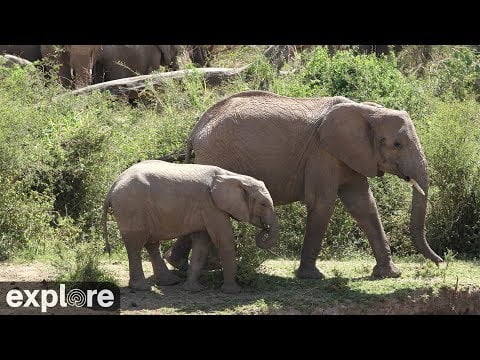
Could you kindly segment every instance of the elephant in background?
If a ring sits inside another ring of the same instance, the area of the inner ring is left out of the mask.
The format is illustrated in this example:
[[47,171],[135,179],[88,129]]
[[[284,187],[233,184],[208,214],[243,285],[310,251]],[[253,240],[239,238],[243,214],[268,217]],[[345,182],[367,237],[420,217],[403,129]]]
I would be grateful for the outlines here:
[[192,45],[188,46],[186,50],[191,61],[194,65],[202,67],[209,67],[210,65],[211,57],[214,45]]
[[[410,230],[412,241],[420,253],[437,264],[443,260],[430,248],[425,238],[424,227],[427,207],[428,181],[427,162],[413,123],[407,112],[388,109],[373,103],[358,103],[341,96],[318,98],[292,98],[261,91],[247,91],[229,97],[214,105],[204,113],[192,131],[187,146],[186,163],[194,151],[196,163],[213,165],[262,180],[268,189],[276,206],[299,201],[305,202],[307,209],[307,219],[300,265],[295,275],[300,278],[323,278],[324,274],[316,266],[316,260],[320,251],[323,238],[338,196],[366,235],[373,250],[376,262],[373,272],[374,277],[400,277],[400,271],[392,260],[390,248],[381,222],[376,203],[368,183],[367,177],[383,176],[385,171],[413,184]],[[177,240],[168,251],[167,261],[173,265],[186,260],[189,251],[188,238],[182,237]]]
[[167,67],[173,70],[178,70],[177,56],[181,48],[179,45],[104,45],[101,55],[98,59],[95,69],[95,83],[103,82],[140,75],[145,75],[156,70],[161,66]]
[[77,89],[93,84],[93,69],[98,58],[102,51],[102,45],[62,45],[58,46],[52,45],[41,45],[41,49],[42,57],[48,59],[52,59],[60,64],[59,72],[58,74],[62,84],[66,87],[71,87],[72,85]]
[[208,255],[210,239],[218,250],[223,269],[224,281],[222,291],[230,293],[241,291],[236,281],[235,242],[230,221],[230,216],[240,221],[248,222],[262,229],[256,237],[257,245],[265,250],[275,244],[279,235],[279,225],[271,197],[264,183],[248,176],[241,175],[212,166],[189,164],[175,164],[157,160],[150,160],[137,163],[122,173],[113,184],[106,197],[103,212],[104,236],[109,250],[106,222],[107,211],[111,207],[119,227],[128,254],[130,274],[129,286],[134,289],[149,290],[142,267],[141,251],[144,246],[150,255],[156,282],[162,285],[171,285],[178,282],[179,278],[168,270],[159,252],[159,241],[169,239],[188,234],[193,238],[192,244],[193,248],[192,259],[184,286],[187,290],[198,291],[202,288],[198,281],[199,275]]
[[42,57],[40,45],[0,45],[0,54],[7,54],[14,55],[27,60],[32,61],[40,60]]

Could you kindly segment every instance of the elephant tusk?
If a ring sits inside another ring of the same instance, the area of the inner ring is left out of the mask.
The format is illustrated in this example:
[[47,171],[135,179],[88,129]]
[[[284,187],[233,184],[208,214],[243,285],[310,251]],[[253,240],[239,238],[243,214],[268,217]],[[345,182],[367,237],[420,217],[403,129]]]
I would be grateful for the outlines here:
[[424,196],[425,196],[425,192],[423,190],[419,185],[414,179],[410,178],[409,183],[411,183],[414,188],[421,194]]

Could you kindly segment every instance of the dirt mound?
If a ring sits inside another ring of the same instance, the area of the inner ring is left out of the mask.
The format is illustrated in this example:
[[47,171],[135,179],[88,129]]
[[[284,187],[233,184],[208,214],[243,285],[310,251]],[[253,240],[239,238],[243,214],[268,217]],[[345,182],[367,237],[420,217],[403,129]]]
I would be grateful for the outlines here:
[[[419,293],[404,299],[390,299],[380,302],[365,304],[341,304],[335,307],[319,308],[316,309],[310,314],[315,315],[480,315],[480,288],[470,286],[463,289],[457,290],[449,288],[443,288],[435,295],[423,293]],[[280,314],[284,314],[283,310]],[[296,315],[296,312],[291,313]]]

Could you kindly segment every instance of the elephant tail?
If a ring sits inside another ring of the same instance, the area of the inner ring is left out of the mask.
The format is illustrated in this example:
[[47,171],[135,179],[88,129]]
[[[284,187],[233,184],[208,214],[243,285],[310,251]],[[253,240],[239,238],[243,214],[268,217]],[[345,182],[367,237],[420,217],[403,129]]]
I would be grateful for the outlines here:
[[105,199],[103,206],[102,222],[103,226],[103,235],[105,243],[105,250],[110,256],[111,254],[111,247],[108,238],[107,219],[108,211],[111,205],[110,198],[110,190]]
[[192,157],[193,147],[193,142],[192,137],[189,137],[187,141],[186,147],[186,151],[184,163],[190,163]]

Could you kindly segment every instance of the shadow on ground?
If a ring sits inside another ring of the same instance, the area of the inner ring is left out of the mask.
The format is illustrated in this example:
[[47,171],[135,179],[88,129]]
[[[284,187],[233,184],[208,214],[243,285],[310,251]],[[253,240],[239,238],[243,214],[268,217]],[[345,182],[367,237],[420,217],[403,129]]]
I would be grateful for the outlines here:
[[[293,314],[341,315],[346,314],[480,314],[480,291],[476,288],[457,289],[444,287],[435,294],[431,288],[400,289],[386,294],[370,294],[354,288],[354,283],[360,281],[377,281],[369,277],[348,278],[336,277],[323,280],[303,280],[267,274],[258,274],[256,285],[244,286],[243,293],[231,295],[220,292],[221,276],[220,272],[212,272],[203,276],[202,281],[208,288],[202,292],[192,293],[184,290],[182,285],[156,287],[150,292],[135,292],[126,287],[121,287],[121,313],[143,314]],[[148,280],[153,283],[151,276]]]

